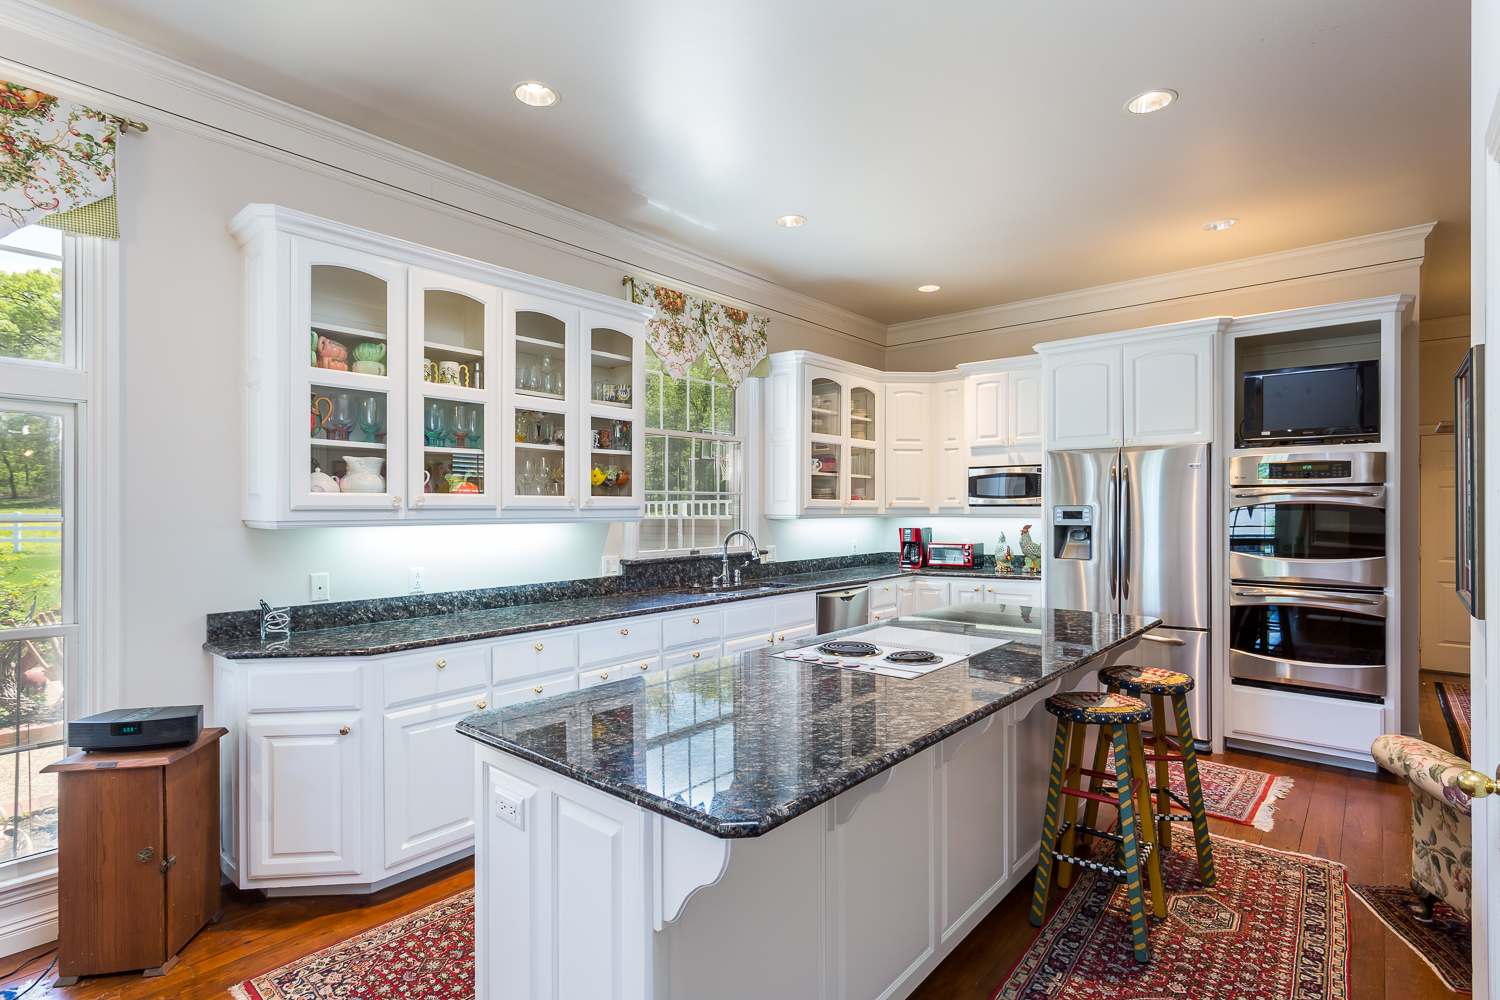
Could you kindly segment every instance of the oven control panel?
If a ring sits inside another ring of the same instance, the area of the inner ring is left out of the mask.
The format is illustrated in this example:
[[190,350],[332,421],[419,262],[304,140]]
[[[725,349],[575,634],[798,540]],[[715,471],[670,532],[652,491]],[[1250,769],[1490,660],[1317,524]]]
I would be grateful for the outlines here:
[[1290,479],[1313,480],[1348,480],[1352,473],[1351,463],[1346,461],[1336,462],[1283,462],[1258,464],[1258,479],[1263,480],[1285,480]]
[[1386,481],[1385,452],[1344,452],[1340,453],[1285,453],[1234,456],[1229,461],[1230,485],[1235,486],[1268,485],[1295,485],[1312,482],[1322,485],[1341,484],[1381,484]]

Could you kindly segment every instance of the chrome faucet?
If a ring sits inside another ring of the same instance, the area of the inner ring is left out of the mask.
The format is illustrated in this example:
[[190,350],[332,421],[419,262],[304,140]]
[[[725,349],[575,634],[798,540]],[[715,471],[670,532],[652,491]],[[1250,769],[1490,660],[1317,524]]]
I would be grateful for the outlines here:
[[[725,536],[722,547],[722,563],[721,574],[712,581],[715,587],[728,587],[730,571],[729,564],[729,541],[737,535],[742,535],[749,540],[750,546],[748,554],[753,558],[761,554],[754,536],[744,529],[736,529]],[[740,585],[741,569],[735,569],[734,582],[736,586]]]

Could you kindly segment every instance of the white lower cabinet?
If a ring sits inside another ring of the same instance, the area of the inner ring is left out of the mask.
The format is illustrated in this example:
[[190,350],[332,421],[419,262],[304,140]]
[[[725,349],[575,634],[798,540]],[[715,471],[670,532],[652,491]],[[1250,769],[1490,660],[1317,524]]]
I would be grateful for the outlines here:
[[735,639],[725,640],[722,646],[721,655],[726,657],[766,647],[774,641],[769,633],[745,636]]
[[483,691],[475,695],[458,698],[436,704],[387,712],[384,719],[384,767],[385,863],[387,868],[467,841],[474,836],[472,758],[467,739],[454,731],[458,721],[488,704]]
[[955,581],[950,584],[952,603],[956,604],[969,603],[983,603],[985,598],[984,585],[978,581],[972,583],[967,580]]
[[356,714],[310,717],[304,716],[252,716],[245,725],[246,737],[249,845],[248,874],[251,878],[355,875],[362,871],[364,719]]
[[1040,607],[1043,600],[1041,580],[1003,580],[985,583],[984,602],[1005,605],[1014,605],[1026,607]]
[[706,662],[714,660],[721,655],[722,644],[718,642],[714,642],[676,651],[662,657],[664,669],[671,670],[682,665],[697,662]]
[[490,708],[500,708],[546,698],[558,694],[578,689],[579,683],[576,675],[570,674],[563,677],[547,679],[532,679],[514,687],[496,691],[490,701]]
[[952,599],[950,582],[946,581],[919,579],[912,583],[912,611],[916,612],[936,609],[955,603]]

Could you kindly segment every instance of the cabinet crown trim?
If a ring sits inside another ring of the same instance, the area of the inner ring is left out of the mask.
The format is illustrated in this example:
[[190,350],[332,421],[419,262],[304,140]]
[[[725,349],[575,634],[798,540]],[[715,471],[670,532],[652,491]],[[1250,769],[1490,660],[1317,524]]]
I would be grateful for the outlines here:
[[1144,340],[1161,340],[1179,337],[1199,336],[1205,333],[1223,334],[1235,319],[1229,316],[1216,316],[1202,319],[1041,343],[1033,346],[1040,355],[1058,354],[1124,344]]

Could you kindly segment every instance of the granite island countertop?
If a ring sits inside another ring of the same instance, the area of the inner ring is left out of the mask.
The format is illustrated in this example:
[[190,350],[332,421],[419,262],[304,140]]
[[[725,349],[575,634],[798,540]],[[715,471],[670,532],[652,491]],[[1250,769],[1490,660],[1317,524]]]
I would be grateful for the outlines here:
[[[1161,623],[1159,619],[1039,608],[1003,610],[994,605],[964,604],[894,619],[902,627],[1008,641],[916,678],[896,678],[780,658],[775,652],[810,640],[685,665],[516,706],[472,714],[459,722],[456,729],[473,739],[721,838],[757,837],[975,723]],[[892,626],[889,621],[819,637],[821,641]]]
[[365,622],[346,626],[293,632],[288,640],[264,642],[255,637],[204,642],[204,650],[231,659],[368,656],[557,628],[572,627],[626,617],[691,609],[709,605],[859,585],[900,576],[945,577],[1030,582],[1041,578],[999,575],[992,570],[932,568],[907,572],[887,564],[851,567],[769,578],[775,589],[737,593],[672,589],[607,595],[385,621]]

